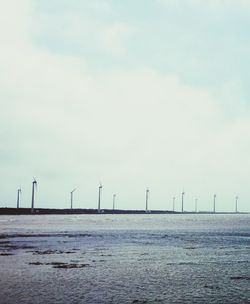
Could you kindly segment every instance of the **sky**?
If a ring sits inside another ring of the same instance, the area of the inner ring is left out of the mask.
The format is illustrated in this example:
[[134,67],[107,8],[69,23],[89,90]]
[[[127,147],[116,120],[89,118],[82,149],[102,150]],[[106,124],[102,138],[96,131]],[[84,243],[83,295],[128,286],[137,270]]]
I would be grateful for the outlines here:
[[22,187],[21,207],[31,207],[31,183],[34,176],[38,183],[36,207],[70,208],[70,191],[77,187],[74,196],[74,208],[96,208],[99,182],[103,183],[102,208],[111,208],[113,192],[117,194],[116,208],[131,209],[145,209],[145,189],[150,188],[149,209],[172,210],[172,198],[176,197],[176,211],[181,209],[181,192],[185,192],[184,209],[188,211],[194,210],[195,199],[198,198],[198,210],[213,210],[213,195],[217,193],[217,211],[235,211],[235,195],[239,196],[239,211],[250,211],[250,89],[249,84],[250,40],[249,36],[250,20],[250,1],[245,0],[44,0],[0,0],[0,206],[16,207],[17,188]]

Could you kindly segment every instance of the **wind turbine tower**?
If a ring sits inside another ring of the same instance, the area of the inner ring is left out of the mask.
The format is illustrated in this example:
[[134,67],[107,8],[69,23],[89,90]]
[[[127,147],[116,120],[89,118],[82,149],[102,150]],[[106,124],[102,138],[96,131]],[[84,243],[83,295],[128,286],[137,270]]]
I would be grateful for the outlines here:
[[101,211],[100,208],[101,200],[101,196],[102,188],[103,188],[102,184],[99,185],[98,200],[98,213],[102,212]]
[[177,198],[173,197],[173,212],[175,212],[175,199]]
[[17,208],[19,208],[20,197],[21,193],[21,186],[17,191]]
[[70,199],[71,205],[71,209],[73,209],[73,194],[77,188],[73,189],[70,193]]
[[148,205],[149,193],[149,189],[146,189],[146,212],[148,212]]
[[115,206],[116,194],[113,194],[113,212],[115,210]]
[[214,194],[214,200],[213,209],[213,213],[216,213],[216,194]]
[[235,212],[238,213],[238,198],[240,197],[236,196],[235,199]]
[[37,182],[35,178],[34,179],[32,183],[32,196],[31,209],[32,213],[34,211],[34,207],[35,195],[35,189],[37,192]]
[[184,211],[184,196],[185,192],[183,190],[182,195],[182,214]]

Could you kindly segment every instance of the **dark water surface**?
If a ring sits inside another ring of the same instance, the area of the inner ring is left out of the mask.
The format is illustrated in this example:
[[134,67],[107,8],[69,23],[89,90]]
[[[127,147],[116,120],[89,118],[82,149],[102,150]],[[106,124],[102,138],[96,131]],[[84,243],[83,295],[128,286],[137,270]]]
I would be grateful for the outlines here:
[[196,303],[250,303],[250,266],[249,262],[250,244],[250,215],[233,214],[229,215],[154,215],[147,214],[143,215],[48,215],[26,216],[0,216],[0,303],[28,303],[32,304],[41,303]]

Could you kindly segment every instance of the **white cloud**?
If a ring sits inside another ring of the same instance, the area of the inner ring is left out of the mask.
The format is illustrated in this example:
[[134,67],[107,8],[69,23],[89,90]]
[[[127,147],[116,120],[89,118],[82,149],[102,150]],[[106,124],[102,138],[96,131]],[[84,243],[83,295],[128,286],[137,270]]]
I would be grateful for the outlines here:
[[[53,11],[53,13],[49,13],[45,10],[40,11],[36,10],[33,19],[34,23],[32,27],[32,32],[37,41],[44,41],[43,45],[49,47],[50,43],[46,43],[47,40],[53,40],[52,44],[58,53],[64,52],[64,48],[69,48],[75,50],[77,54],[82,54],[90,52],[90,50],[94,50],[93,54],[103,54],[117,57],[126,55],[129,41],[135,31],[134,27],[125,22],[116,19],[109,1],[97,1],[85,2],[78,2],[77,7],[70,5],[69,10],[64,10],[60,13]],[[107,18],[103,17],[105,16],[110,16]]]
[[125,54],[126,52],[128,39],[129,39],[133,32],[133,31],[132,27],[127,25],[127,24],[119,22],[116,22],[103,28],[100,35],[100,45],[105,51],[114,55],[118,55]]
[[[0,76],[2,88],[0,95],[1,111],[0,115],[1,143],[1,180],[5,180],[6,186],[1,199],[6,201],[14,187],[22,183],[28,184],[31,175],[38,178],[40,188],[40,202],[47,204],[54,202],[64,202],[69,188],[79,185],[79,199],[88,207],[92,206],[96,199],[95,187],[100,177],[105,185],[104,198],[107,207],[113,191],[119,192],[121,208],[143,207],[144,187],[151,186],[156,208],[165,208],[167,200],[171,204],[171,197],[184,187],[189,195],[189,202],[198,193],[203,200],[205,209],[211,206],[205,200],[209,192],[231,190],[223,202],[223,208],[228,209],[227,200],[237,192],[243,193],[244,200],[241,207],[247,209],[248,181],[248,171],[241,168],[249,168],[249,113],[241,114],[241,104],[231,104],[240,115],[232,118],[227,115],[227,110],[220,100],[223,96],[212,96],[208,91],[188,86],[180,82],[176,75],[165,76],[155,70],[147,68],[108,71],[103,75],[94,75],[87,70],[86,60],[81,57],[72,57],[52,54],[46,50],[34,46],[28,34],[31,10],[29,6],[24,10],[19,10],[15,19],[7,20],[2,26],[12,28],[12,40],[4,40],[4,48],[0,48]],[[119,40],[120,36],[129,34],[127,27],[121,24],[117,24],[106,31],[105,45],[119,52],[123,50],[123,43]],[[28,188],[23,197],[29,201]]]

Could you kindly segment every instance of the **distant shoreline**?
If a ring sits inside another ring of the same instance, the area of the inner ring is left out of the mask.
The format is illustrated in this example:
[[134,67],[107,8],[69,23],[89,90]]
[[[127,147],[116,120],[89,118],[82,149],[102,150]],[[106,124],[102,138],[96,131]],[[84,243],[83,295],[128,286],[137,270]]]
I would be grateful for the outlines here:
[[46,215],[52,214],[57,215],[63,214],[65,215],[70,214],[249,214],[249,212],[237,212],[239,213],[231,212],[215,212],[217,213],[211,212],[202,211],[196,212],[188,211],[181,213],[183,212],[164,210],[151,210],[146,212],[145,210],[127,210],[119,209],[115,210],[109,209],[101,209],[101,212],[99,213],[97,209],[69,209],[39,208],[35,208],[32,213],[31,208],[0,208],[0,215]]

